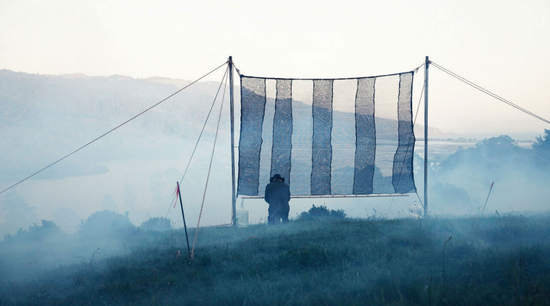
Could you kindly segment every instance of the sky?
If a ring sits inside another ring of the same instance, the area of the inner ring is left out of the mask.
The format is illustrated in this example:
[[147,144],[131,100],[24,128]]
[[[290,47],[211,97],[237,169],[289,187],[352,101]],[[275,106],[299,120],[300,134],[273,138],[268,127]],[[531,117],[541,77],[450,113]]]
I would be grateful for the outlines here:
[[[204,1],[92,1],[58,0],[54,1],[0,0],[0,68],[29,73],[56,75],[78,73],[94,76],[123,75],[139,78],[158,76],[188,80],[194,80],[226,61],[230,55],[242,74],[258,76],[320,78],[370,76],[411,70],[423,64],[425,57],[510,101],[546,118],[550,118],[550,92],[548,88],[550,65],[550,2],[543,0],[513,1],[504,0],[418,1]],[[548,124],[526,115],[463,84],[430,65],[429,80],[429,125],[450,133],[490,133],[494,134],[543,133]],[[419,102],[424,72],[421,68],[415,79],[415,108]],[[424,120],[422,110],[418,120]]]

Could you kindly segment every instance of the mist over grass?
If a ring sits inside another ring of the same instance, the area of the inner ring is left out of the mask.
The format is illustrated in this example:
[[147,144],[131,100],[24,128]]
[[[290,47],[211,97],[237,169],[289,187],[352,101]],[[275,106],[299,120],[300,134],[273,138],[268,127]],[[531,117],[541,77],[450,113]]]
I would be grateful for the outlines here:
[[[157,233],[147,225],[136,227],[126,216],[105,210],[93,214],[81,222],[79,231],[73,235],[66,234],[53,221],[41,220],[41,224],[36,224],[25,230],[21,229],[14,235],[6,235],[0,243],[1,247],[2,260],[0,264],[3,278],[14,280],[21,280],[39,277],[45,272],[55,267],[65,266],[81,262],[87,262],[107,256],[113,256],[126,254],[137,245],[147,245],[147,240],[142,240]],[[141,234],[145,232],[151,232],[150,236]]]
[[[549,207],[547,200],[550,196],[550,190],[547,183],[550,179],[550,130],[545,130],[543,134],[536,139],[531,148],[520,147],[512,138],[506,135],[484,139],[471,148],[464,149],[460,148],[455,152],[437,164],[431,163],[429,169],[429,208],[431,213],[459,215],[475,215],[481,213],[487,200],[486,211],[533,211],[548,211]],[[415,181],[419,192],[423,197],[423,171],[418,170],[415,174]],[[423,158],[416,156],[415,161],[416,170],[423,166]],[[488,201],[490,186],[494,181],[494,186]]]
[[[8,277],[3,272],[0,287],[0,305],[40,304],[87,305],[184,305],[189,304],[212,305],[388,305],[547,305],[550,301],[550,252],[550,215],[527,217],[516,214],[502,215],[495,213],[485,217],[409,219],[390,220],[377,218],[365,219],[319,218],[306,221],[293,221],[287,226],[254,225],[247,228],[200,228],[193,260],[188,257],[183,230],[156,231],[136,230],[124,236],[112,235],[111,240],[121,249],[118,254],[95,251],[96,244],[89,244],[80,262],[75,264],[50,264],[51,271],[21,280],[15,273]],[[50,254],[60,245],[54,240],[47,240],[48,234],[40,238],[48,245]],[[37,261],[49,251],[45,248],[38,255],[31,260]],[[5,246],[6,240],[1,248],[2,258],[7,258]]]

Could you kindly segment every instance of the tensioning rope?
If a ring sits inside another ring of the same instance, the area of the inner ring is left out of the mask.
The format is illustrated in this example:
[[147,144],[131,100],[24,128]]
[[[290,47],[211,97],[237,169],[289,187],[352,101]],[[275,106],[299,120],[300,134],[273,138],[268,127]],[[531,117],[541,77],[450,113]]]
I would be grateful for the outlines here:
[[[416,125],[416,121],[419,113],[419,110],[422,99],[425,89],[425,83],[424,81],[420,96],[419,101],[417,108],[416,114],[413,123],[413,134],[414,132],[414,126]],[[424,207],[417,190],[415,190],[415,194],[416,194],[422,206],[423,207]],[[426,156],[426,153],[424,153],[424,156]],[[413,167],[414,169],[414,165],[413,163]],[[425,173],[424,175],[426,175]],[[413,158],[414,160],[414,157]]]
[[[180,180],[179,181],[180,187],[181,185],[184,179],[189,168],[195,153],[199,143],[201,139],[206,126],[218,97],[221,87],[224,83],[228,73],[228,72],[227,68],[226,71],[223,76],[215,96],[212,103],[205,121],[202,128],[195,145],[190,158],[188,162],[184,172]],[[171,201],[165,218],[167,217],[172,206],[172,202],[173,203],[175,208],[175,200],[177,199],[177,195],[176,193],[173,197],[172,201]]]
[[[465,78],[443,67],[432,61],[430,61],[430,64],[453,77],[482,92],[521,111],[538,119],[547,123],[550,123],[550,121],[526,109],[515,104],[510,101],[499,96]],[[416,191],[416,194],[422,206],[424,206],[420,197]],[[416,116],[415,119],[416,122]],[[418,111],[417,114],[418,116]]]
[[538,119],[547,123],[550,123],[550,121],[546,119],[511,102],[501,97],[470,81],[463,77],[462,77],[455,73],[437,64],[430,60],[430,64],[434,65],[435,67],[448,74],[469,85],[476,89],[477,89],[484,93],[521,111]]
[[200,225],[201,218],[203,210],[206,194],[208,188],[208,184],[211,171],[216,144],[221,120],[221,117],[223,110],[224,101],[227,82],[224,87],[224,91],[222,95],[222,100],[220,108],[219,116],[217,124],[215,136],[212,150],[210,162],[206,180],[200,211],[194,239],[193,245],[190,256],[192,259],[194,256],[194,251],[198,234],[198,232]]
[[228,63],[226,62],[204,75],[182,88],[165,98],[148,108],[129,119],[89,142],[84,145],[61,158],[36,172],[30,175],[16,183],[1,191],[0,190],[0,194],[1,194],[22,183],[45,170],[58,163],[79,151],[114,131],[133,120],[157,106],[199,81],[217,70]]

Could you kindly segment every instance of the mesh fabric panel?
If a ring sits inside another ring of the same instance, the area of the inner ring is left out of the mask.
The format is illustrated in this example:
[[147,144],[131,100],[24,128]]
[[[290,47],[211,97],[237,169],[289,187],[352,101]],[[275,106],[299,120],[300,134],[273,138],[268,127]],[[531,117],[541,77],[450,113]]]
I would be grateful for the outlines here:
[[241,76],[241,131],[239,147],[238,195],[262,195],[270,176],[277,173],[284,177],[289,185],[292,195],[357,195],[379,193],[407,193],[416,191],[413,174],[414,138],[412,120],[412,92],[413,72],[390,75],[351,79],[275,79]]

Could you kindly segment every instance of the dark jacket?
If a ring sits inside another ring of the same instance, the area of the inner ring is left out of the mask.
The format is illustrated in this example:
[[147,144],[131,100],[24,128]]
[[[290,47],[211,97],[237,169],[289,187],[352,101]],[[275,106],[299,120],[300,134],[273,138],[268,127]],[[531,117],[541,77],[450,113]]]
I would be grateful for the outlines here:
[[275,180],[266,186],[264,199],[270,205],[270,209],[273,206],[278,209],[284,210],[289,208],[290,192],[289,186],[286,183]]

